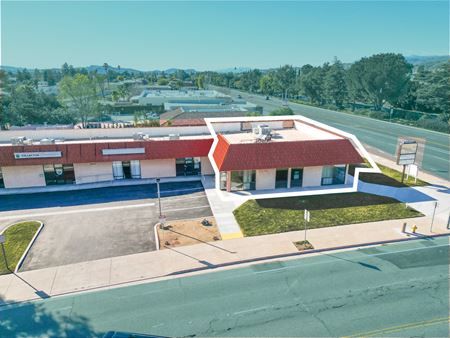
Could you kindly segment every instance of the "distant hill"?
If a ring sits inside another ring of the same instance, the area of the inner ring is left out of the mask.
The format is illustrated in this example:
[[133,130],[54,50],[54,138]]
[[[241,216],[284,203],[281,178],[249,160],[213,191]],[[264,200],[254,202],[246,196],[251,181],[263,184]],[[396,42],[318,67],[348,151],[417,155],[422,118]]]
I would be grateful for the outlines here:
[[[129,72],[127,73],[137,74],[142,73],[142,71],[130,68],[121,68],[109,66],[108,70],[109,69],[119,73]],[[105,74],[106,72],[105,68],[103,66],[97,65],[91,65],[86,67],[85,68],[90,72],[95,72],[95,71],[99,74]],[[77,68],[79,67],[74,67]]]
[[430,70],[434,69],[440,65],[449,61],[449,56],[422,56],[413,55],[409,56],[406,56],[405,59],[415,67],[421,66],[423,65],[426,69],[430,69]]
[[227,68],[216,70],[216,72],[221,73],[233,73],[237,74],[247,72],[253,69],[249,67],[235,67],[233,68]]

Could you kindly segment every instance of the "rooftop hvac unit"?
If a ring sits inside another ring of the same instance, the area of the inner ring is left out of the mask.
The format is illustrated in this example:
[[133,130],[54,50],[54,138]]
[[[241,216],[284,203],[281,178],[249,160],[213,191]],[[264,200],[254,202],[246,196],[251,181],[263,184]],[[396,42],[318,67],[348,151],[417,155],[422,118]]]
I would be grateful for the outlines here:
[[180,139],[180,135],[178,134],[169,134],[169,140],[178,140]]
[[11,138],[11,143],[14,145],[18,145],[25,144],[25,140],[27,140],[27,138],[23,136],[21,136],[17,137]]
[[40,144],[44,144],[42,145],[49,144],[53,144],[55,143],[55,139],[47,138],[42,139],[40,140]]
[[255,134],[257,136],[267,135],[271,133],[271,129],[268,125],[262,124],[254,128],[253,129],[253,134]]
[[26,138],[23,142],[23,144],[28,145],[32,145],[33,144],[33,140],[31,139]]
[[134,134],[133,135],[133,139],[136,140],[144,140],[145,134],[141,132],[139,132]]

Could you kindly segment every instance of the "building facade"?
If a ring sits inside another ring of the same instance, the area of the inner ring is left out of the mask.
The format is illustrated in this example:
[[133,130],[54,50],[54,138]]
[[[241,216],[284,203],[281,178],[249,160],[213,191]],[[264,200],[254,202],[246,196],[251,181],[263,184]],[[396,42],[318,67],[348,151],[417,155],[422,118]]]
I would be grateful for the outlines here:
[[[355,138],[305,118],[292,116],[288,117],[246,117],[205,119],[207,126],[183,127],[161,127],[137,129],[101,130],[93,137],[94,130],[66,130],[54,131],[56,139],[51,139],[52,131],[22,131],[28,136],[18,137],[18,133],[0,132],[0,188],[8,189],[105,182],[120,180],[135,180],[157,178],[214,175],[216,188],[224,192],[234,193],[244,191],[298,191],[324,187],[328,189],[355,186],[348,174],[349,165],[362,163],[368,156]],[[15,135],[8,142],[7,135]]]

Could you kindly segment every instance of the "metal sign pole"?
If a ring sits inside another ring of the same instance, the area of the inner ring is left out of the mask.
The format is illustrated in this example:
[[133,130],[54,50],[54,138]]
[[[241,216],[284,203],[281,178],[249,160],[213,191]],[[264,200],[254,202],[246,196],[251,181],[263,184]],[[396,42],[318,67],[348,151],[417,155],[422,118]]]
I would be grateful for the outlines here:
[[4,259],[5,264],[5,268],[6,266],[7,270],[11,270],[9,268],[7,259],[5,250],[4,245],[4,244],[5,243],[1,242],[2,251]]
[[435,215],[436,210],[438,203],[439,202],[435,201],[434,208],[433,212],[432,219],[430,227],[430,232],[432,232],[433,226]]

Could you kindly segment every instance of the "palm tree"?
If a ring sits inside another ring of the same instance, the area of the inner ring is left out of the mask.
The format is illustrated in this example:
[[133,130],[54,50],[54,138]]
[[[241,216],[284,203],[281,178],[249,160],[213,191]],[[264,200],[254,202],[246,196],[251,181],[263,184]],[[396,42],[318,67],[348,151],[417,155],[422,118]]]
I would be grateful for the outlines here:
[[105,75],[107,79],[108,87],[109,89],[109,78],[108,73],[109,67],[108,63],[105,62],[103,65],[103,67],[105,70]]

